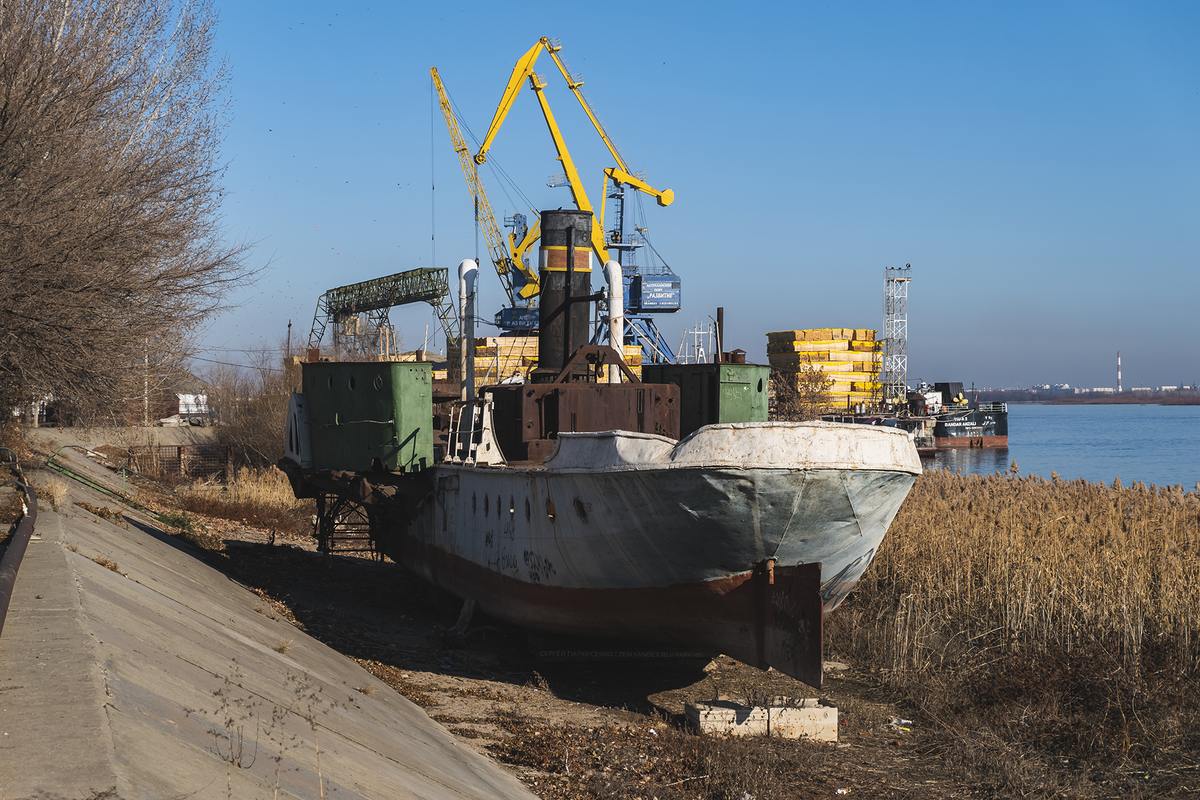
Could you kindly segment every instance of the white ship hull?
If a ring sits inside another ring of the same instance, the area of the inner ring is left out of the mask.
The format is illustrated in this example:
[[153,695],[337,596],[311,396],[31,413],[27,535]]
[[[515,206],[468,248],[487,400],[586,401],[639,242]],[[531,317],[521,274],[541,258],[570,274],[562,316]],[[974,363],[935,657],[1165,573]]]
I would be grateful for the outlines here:
[[633,639],[724,653],[764,668],[769,665],[819,686],[821,617],[838,606],[869,564],[921,467],[910,435],[894,429],[816,422],[707,425],[679,442],[659,436],[617,431],[560,435],[556,451],[539,467],[521,468],[443,464],[431,469],[423,491],[412,491],[413,478],[362,475],[329,479],[362,497],[374,516],[375,546],[429,581],[476,604],[490,615],[537,631]]

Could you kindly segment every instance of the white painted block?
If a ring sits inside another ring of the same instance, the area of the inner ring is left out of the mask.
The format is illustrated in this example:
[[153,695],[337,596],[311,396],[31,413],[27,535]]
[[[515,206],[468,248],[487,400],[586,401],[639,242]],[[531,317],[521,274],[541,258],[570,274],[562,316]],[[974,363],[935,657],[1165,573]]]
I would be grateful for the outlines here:
[[708,702],[689,703],[684,707],[690,726],[702,733],[711,733],[741,736],[764,735],[768,733],[769,714],[767,709],[760,707],[753,708],[744,706],[734,701],[722,700],[716,700]]
[[828,742],[836,742],[838,738],[838,713],[835,707],[819,704],[818,700],[806,700],[798,707],[771,707],[769,715],[769,735],[778,736],[785,738],[808,738]]
[[816,699],[808,699],[795,703],[762,707],[750,707],[728,700],[688,703],[684,706],[689,726],[701,733],[741,736],[762,735],[780,736],[786,738],[808,738],[820,741],[836,742],[838,737],[838,713],[836,707],[822,703]]

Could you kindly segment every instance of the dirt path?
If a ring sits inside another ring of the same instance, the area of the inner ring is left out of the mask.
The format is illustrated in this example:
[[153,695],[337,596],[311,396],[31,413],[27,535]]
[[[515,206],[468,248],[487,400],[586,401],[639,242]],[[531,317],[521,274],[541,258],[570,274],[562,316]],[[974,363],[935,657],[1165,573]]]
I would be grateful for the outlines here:
[[386,560],[317,554],[313,538],[275,539],[226,520],[195,518],[195,532],[181,546],[197,546],[197,554],[262,596],[261,614],[283,617],[357,661],[475,749],[495,759],[544,798],[728,798],[740,800],[793,797],[958,797],[991,796],[981,788],[972,789],[946,776],[944,741],[919,723],[891,724],[905,715],[891,703],[867,671],[844,665],[828,669],[822,695],[839,708],[839,744],[761,738],[718,738],[693,735],[684,726],[684,704],[690,700],[814,697],[814,690],[777,672],[762,672],[723,656],[688,661],[540,663],[533,658],[525,632],[476,613],[464,636],[451,632],[462,605]]
[[465,637],[452,633],[460,605],[389,562],[347,557],[327,558],[315,552],[311,540],[268,544],[260,534],[230,536],[220,560],[232,576],[264,593],[263,613],[281,614],[366,667],[476,749],[498,759],[544,798],[633,797],[750,797],[840,796],[839,788],[867,797],[973,797],[963,786],[948,786],[930,735],[912,723],[892,725],[900,715],[862,671],[851,668],[830,670],[822,693],[840,709],[839,745],[760,739],[716,739],[688,734],[683,726],[685,702],[718,698],[811,697],[814,690],[776,672],[765,673],[723,656],[708,661],[547,664],[534,661],[522,631],[476,614]]

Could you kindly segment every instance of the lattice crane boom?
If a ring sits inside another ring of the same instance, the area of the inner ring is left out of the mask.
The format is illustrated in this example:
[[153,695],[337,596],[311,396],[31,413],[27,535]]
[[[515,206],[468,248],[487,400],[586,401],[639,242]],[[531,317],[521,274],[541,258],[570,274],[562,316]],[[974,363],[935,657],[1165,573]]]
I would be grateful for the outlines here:
[[309,348],[319,347],[329,323],[337,323],[361,313],[366,313],[377,330],[387,322],[387,312],[389,308],[416,302],[427,302],[433,306],[449,342],[457,340],[458,336],[450,296],[447,268],[422,267],[388,276],[328,290],[319,299],[309,340]]
[[514,304],[514,272],[520,273],[526,282],[517,295],[524,298],[535,296],[540,290],[537,273],[526,266],[522,260],[513,258],[506,247],[505,237],[501,234],[469,148],[462,134],[448,97],[436,68],[431,68],[431,74],[439,99],[441,108],[454,148],[457,153],[473,199],[475,203],[477,219],[483,232],[490,257],[496,269],[510,305]]

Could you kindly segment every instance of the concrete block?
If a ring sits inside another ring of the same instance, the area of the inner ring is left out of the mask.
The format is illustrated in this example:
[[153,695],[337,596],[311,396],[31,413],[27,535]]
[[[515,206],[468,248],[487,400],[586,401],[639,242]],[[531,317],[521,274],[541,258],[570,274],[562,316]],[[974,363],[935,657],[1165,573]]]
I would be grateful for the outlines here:
[[744,736],[767,735],[769,730],[768,709],[761,707],[747,707],[734,701],[722,700],[716,700],[707,702],[687,703],[684,708],[689,725],[698,732]]
[[806,738],[828,742],[838,742],[838,713],[835,707],[820,704],[819,700],[809,699],[801,702],[795,707],[772,707],[769,711],[769,735],[785,738]]
[[814,698],[791,703],[780,697],[776,705],[751,707],[729,700],[716,700],[704,702],[686,703],[685,710],[689,726],[699,733],[741,736],[764,735],[795,739],[805,738],[836,743],[838,734],[838,716],[837,709]]

